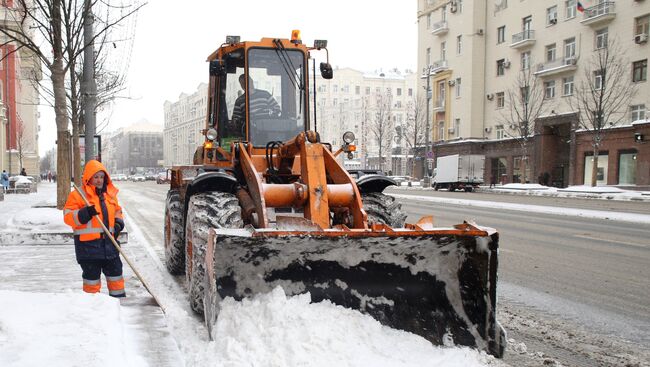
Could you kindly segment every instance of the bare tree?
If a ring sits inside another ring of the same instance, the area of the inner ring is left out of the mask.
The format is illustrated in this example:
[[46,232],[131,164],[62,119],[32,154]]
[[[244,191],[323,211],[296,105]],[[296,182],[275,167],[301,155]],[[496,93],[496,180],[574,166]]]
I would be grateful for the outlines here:
[[380,164],[380,170],[384,172],[384,155],[386,152],[390,152],[394,134],[392,110],[392,95],[386,91],[387,92],[378,92],[375,96],[375,103],[374,120],[371,122],[370,131],[378,147],[378,157]]
[[407,154],[407,162],[409,150],[413,152],[411,163],[411,177],[415,177],[415,155],[418,147],[424,146],[426,135],[426,99],[422,96],[418,97],[415,97],[407,103],[407,116],[403,131],[406,143],[408,147]]
[[[52,84],[52,94],[54,102],[55,120],[57,128],[57,188],[57,208],[62,209],[70,190],[70,158],[71,153],[70,144],[68,97],[66,90],[66,76],[71,70],[75,62],[86,46],[91,44],[107,30],[142,7],[138,5],[129,13],[103,25],[96,33],[94,38],[75,44],[80,38],[71,36],[68,32],[82,33],[82,25],[87,9],[80,0],[18,0],[14,10],[8,13],[12,21],[0,25],[0,34],[5,35],[7,40],[4,44],[13,43],[17,45],[14,52],[24,49],[31,51],[45,66],[49,73]],[[64,15],[70,15],[71,19],[64,19]],[[66,23],[72,26],[66,28]]]
[[520,179],[520,183],[526,183],[527,179],[526,175],[530,145],[534,136],[536,120],[546,112],[548,99],[545,98],[545,92],[544,87],[540,79],[533,74],[529,63],[528,67],[520,71],[512,87],[506,91],[506,104],[503,112],[501,116],[503,122],[505,134],[518,142],[521,149],[522,155],[520,169],[522,173]]
[[19,118],[16,122],[16,139],[18,150],[18,154],[20,170],[21,172],[23,168],[24,150],[26,141],[25,140],[25,125],[23,121]]
[[616,40],[610,40],[609,45],[596,51],[584,70],[583,76],[569,101],[572,109],[578,113],[578,128],[591,131],[593,151],[593,162],[590,185],[596,187],[599,150],[605,129],[618,125],[626,116],[627,109],[637,90],[635,85],[629,85],[629,65],[623,51]]

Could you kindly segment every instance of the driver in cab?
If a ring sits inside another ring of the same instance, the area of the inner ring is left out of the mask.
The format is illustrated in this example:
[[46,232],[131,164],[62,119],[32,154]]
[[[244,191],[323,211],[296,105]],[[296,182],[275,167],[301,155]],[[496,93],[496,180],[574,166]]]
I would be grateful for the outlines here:
[[[252,79],[249,76],[248,81],[251,92],[249,97],[250,105],[249,111],[251,120],[262,118],[279,117],[281,112],[281,108],[273,96],[267,91],[259,89],[255,89]],[[245,93],[237,98],[235,102],[232,117],[233,124],[240,130],[244,123],[246,111],[246,104]],[[242,73],[239,77],[239,82],[241,87],[245,92],[246,88],[246,76]]]

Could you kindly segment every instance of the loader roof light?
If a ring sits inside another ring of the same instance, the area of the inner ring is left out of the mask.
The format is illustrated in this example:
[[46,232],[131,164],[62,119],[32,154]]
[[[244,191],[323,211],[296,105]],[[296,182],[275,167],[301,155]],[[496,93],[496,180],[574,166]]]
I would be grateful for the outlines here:
[[211,141],[214,141],[217,137],[217,133],[216,129],[212,128],[211,128],[207,130],[206,134],[206,138]]
[[211,141],[206,141],[204,144],[204,149],[212,149],[213,147],[213,142]]
[[348,131],[343,134],[343,140],[346,144],[350,144],[355,141],[355,136],[353,132],[349,131]]
[[291,37],[291,42],[295,44],[300,44],[302,43],[301,38],[300,30],[292,30]]
[[319,49],[326,48],[327,46],[327,40],[314,40],[314,47],[315,49]]
[[233,36],[230,35],[226,36],[226,43],[229,44],[233,44],[240,43],[240,36]]
[[352,152],[356,151],[356,146],[354,145],[349,145],[347,150],[350,152]]

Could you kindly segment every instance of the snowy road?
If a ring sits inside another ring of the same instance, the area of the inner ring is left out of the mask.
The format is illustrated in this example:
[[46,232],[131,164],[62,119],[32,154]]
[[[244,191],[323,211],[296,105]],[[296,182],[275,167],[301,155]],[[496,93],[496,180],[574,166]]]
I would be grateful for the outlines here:
[[[650,235],[648,226],[626,223],[543,214],[514,212],[484,208],[472,208],[461,205],[445,205],[443,209],[430,203],[400,198],[411,220],[424,214],[434,214],[438,225],[449,225],[473,218],[482,224],[498,228],[501,234],[500,281],[499,291],[500,301],[499,317],[512,339],[505,360],[513,366],[535,366],[543,363],[567,366],[621,365],[648,366],[650,339],[650,294],[648,290],[650,251],[647,240]],[[151,182],[139,183],[122,182],[120,197],[131,220],[135,221],[150,245],[149,252],[156,255],[161,262],[164,257],[162,226],[166,185],[157,185]],[[641,348],[628,344],[627,339],[641,344]],[[176,279],[178,289],[183,287],[183,279]],[[515,198],[516,203],[525,203],[527,198]],[[587,207],[603,203],[582,203]]]

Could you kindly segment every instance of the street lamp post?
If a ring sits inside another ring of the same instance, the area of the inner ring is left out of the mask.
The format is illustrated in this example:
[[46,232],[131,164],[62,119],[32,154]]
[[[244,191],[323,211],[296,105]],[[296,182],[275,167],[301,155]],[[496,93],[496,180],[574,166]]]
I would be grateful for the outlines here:
[[430,84],[430,80],[432,65],[428,65],[427,67],[423,69],[424,74],[423,74],[422,78],[426,78],[426,126],[425,149],[425,156],[423,162],[423,187],[430,187],[431,183],[430,170],[429,172],[428,165],[430,157],[430,140],[431,128],[430,124],[431,120],[430,115],[430,101],[432,96]]

